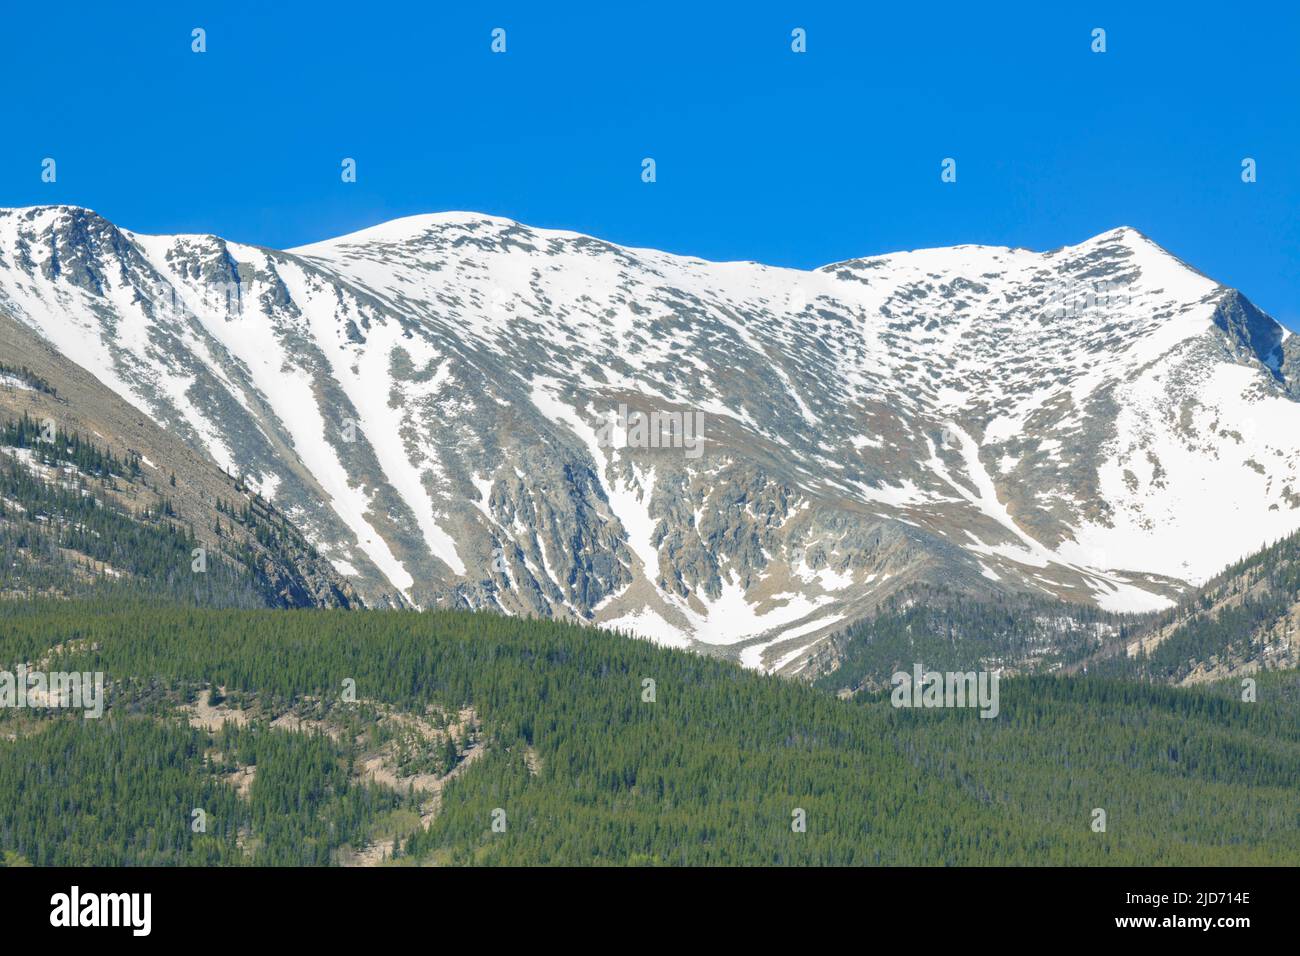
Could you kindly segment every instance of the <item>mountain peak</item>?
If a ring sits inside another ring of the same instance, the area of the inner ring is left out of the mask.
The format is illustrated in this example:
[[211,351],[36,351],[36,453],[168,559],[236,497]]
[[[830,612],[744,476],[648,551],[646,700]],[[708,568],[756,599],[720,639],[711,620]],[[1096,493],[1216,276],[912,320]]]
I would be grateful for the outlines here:
[[90,208],[69,204],[45,204],[23,207],[0,209],[0,218],[10,218],[14,220],[49,225],[66,220],[100,223],[110,226],[114,225],[108,219]]
[[[909,587],[930,583],[973,593],[1042,593],[1116,610],[1149,609],[1171,601],[1180,587],[1300,524],[1300,457],[1279,453],[1277,436],[1300,432],[1300,405],[1285,393],[1287,362],[1267,324],[1129,225],[1049,253],[981,245],[897,253],[812,271],[712,262],[627,247],[469,211],[413,215],[289,252],[102,231],[80,207],[41,207],[0,231],[0,308],[156,422],[247,482],[283,511],[369,602],[457,606],[598,622],[680,645],[708,645],[752,665],[792,670],[835,628]],[[630,418],[611,426],[618,410],[679,416],[681,447],[636,443]]]
[[337,236],[284,250],[294,254],[311,255],[346,246],[403,244],[418,241],[432,233],[450,229],[469,231],[489,230],[502,231],[522,229],[531,232],[543,232],[508,218],[469,211],[442,211],[400,217]]
[[1140,230],[1128,225],[1121,225],[1095,235],[1078,243],[1061,247],[1063,249],[1086,249],[1111,246],[1117,246],[1130,249],[1151,248],[1169,254],[1162,246]]

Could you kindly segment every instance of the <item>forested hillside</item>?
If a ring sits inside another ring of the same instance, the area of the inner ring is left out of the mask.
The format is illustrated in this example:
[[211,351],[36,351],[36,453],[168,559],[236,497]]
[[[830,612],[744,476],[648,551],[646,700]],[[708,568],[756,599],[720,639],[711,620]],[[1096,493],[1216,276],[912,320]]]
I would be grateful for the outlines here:
[[1260,669],[1296,667],[1300,662],[1300,534],[1287,537],[1224,570],[1176,608],[1156,618],[1134,634],[1135,640],[1125,646],[1125,654],[1106,657],[1095,665],[1106,673],[1171,682],[1199,682],[1255,672]]
[[[213,606],[256,607],[311,603],[313,595],[294,569],[297,558],[311,549],[292,525],[255,495],[246,496],[236,482],[229,492],[236,503],[215,499],[216,518],[211,528],[197,529],[177,511],[169,494],[175,489],[175,477],[151,483],[144,474],[139,455],[119,456],[74,431],[35,421],[26,415],[0,423],[0,593],[7,596],[78,595],[116,591],[137,595],[154,594]],[[348,597],[336,590],[331,600],[346,605]]]
[[919,586],[884,601],[874,614],[843,629],[813,664],[814,684],[828,690],[854,692],[888,687],[892,673],[911,670],[916,661],[937,670],[991,669],[1013,673],[1050,673],[1099,651],[1109,643],[1123,641],[1140,619],[1102,611],[1083,605],[1016,594],[981,598],[938,587]]
[[[0,604],[0,662],[106,673],[108,710],[100,720],[34,710],[0,709],[0,848],[11,862],[86,863],[407,863],[882,864],[1300,864],[1300,724],[1295,719],[1297,672],[1270,673],[1252,704],[1221,688],[1173,689],[1098,679],[1028,678],[1003,681],[999,717],[983,720],[975,710],[896,710],[883,693],[845,700],[793,681],[757,675],[727,663],[575,626],[457,612],[234,611],[50,601]],[[1091,829],[1097,808],[1106,812],[1106,832]],[[193,832],[194,810],[204,810],[205,832]]]
[[855,692],[887,686],[891,674],[919,662],[938,669],[994,668],[1009,673],[1084,673],[1176,684],[1199,683],[1300,665],[1300,534],[1293,534],[1230,566],[1202,586],[1186,594],[1173,609],[1159,614],[1127,615],[1108,613],[1075,604],[1022,596],[975,598],[941,588],[917,587],[883,602],[873,615],[844,628],[812,662],[806,676],[823,689]]

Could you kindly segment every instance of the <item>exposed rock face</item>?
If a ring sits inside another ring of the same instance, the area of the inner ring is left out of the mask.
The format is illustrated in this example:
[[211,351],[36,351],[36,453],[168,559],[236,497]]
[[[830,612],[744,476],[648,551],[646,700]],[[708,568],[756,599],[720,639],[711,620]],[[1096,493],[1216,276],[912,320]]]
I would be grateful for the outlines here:
[[809,272],[677,257],[468,213],[414,217],[285,253],[203,236],[153,237],[126,232],[84,209],[48,207],[0,212],[0,306],[161,426],[238,475],[288,515],[370,603],[465,606],[592,621],[794,672],[827,634],[911,583],[1044,594],[1112,609],[1153,609],[1269,540],[1300,526],[1300,354],[1278,325],[1238,294],[1200,275],[1128,227],[1052,252],[966,246],[853,260]]

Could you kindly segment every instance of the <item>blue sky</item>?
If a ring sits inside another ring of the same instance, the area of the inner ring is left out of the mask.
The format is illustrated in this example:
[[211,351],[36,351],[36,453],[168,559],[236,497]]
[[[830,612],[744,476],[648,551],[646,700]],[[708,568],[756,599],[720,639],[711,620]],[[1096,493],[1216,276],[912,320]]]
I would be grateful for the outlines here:
[[[860,255],[961,242],[1055,248],[1124,223],[1136,227],[1214,278],[1236,287],[1294,329],[1300,327],[1300,17],[1296,4],[1100,3],[969,4],[767,3],[536,4],[172,2],[9,4],[0,36],[4,147],[0,152],[0,206],[71,202],[95,208],[122,226],[145,232],[212,232],[243,241],[284,248],[420,211],[471,209],[692,255],[806,267]],[[340,181],[342,157],[357,159],[357,183]],[[191,53],[192,28],[207,30],[207,53]],[[791,52],[790,31],[806,29],[808,53]],[[957,183],[939,180],[944,157],[957,159]],[[1258,182],[1241,182],[1242,158],[1257,160]],[[506,29],[507,53],[489,51],[494,27]],[[1089,50],[1094,27],[1107,30],[1107,53]],[[656,159],[657,183],[641,182],[642,158]],[[39,179],[45,156],[57,160],[57,183]]]

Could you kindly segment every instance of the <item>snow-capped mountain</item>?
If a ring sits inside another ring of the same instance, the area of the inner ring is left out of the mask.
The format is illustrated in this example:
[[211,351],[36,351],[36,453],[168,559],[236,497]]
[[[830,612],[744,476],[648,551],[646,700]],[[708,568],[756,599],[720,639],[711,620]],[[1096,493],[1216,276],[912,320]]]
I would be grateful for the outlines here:
[[892,254],[799,271],[746,262],[711,263],[465,212],[417,216],[286,252],[206,237],[136,235],[78,207],[0,210],[0,306],[118,394],[272,500],[371,603],[450,605],[589,620],[675,645],[704,647],[751,665],[794,673],[829,632],[920,580],[972,591],[1021,590],[1127,611],[1164,608],[1182,589],[1300,525],[1300,344],[1237,292],[1213,282],[1128,227],[1052,252],[970,246]]

